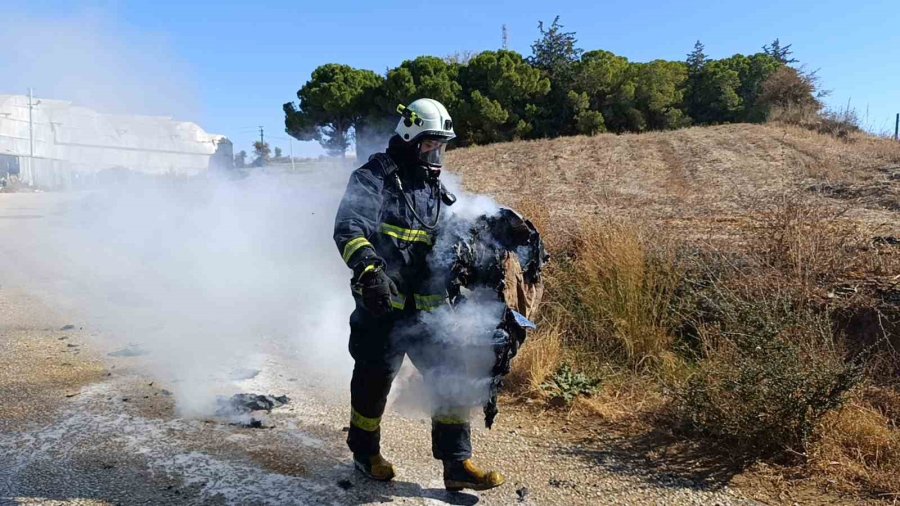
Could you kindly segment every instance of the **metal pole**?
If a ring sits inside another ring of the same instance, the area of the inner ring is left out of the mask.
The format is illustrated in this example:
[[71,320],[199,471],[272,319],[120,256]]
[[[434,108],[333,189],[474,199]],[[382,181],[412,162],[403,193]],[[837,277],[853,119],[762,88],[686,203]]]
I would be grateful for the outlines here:
[[900,140],[900,113],[897,113],[895,123],[895,131],[894,140]]
[[293,152],[292,143],[292,137],[289,136],[289,147],[291,163],[292,167],[292,171],[295,171],[295,165]]
[[28,104],[29,110],[29,141],[30,147],[28,169],[27,183],[30,185],[34,185],[34,170],[33,172],[34,149],[33,114],[33,89],[29,87],[29,100]]

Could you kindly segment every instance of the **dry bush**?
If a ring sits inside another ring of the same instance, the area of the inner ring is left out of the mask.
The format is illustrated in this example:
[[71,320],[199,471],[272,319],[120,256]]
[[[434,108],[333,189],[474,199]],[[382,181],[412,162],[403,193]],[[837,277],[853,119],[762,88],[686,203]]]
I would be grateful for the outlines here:
[[816,97],[818,90],[817,78],[815,74],[784,66],[772,74],[762,85],[757,105],[767,112],[767,117],[769,121],[796,125],[839,138],[847,138],[852,134],[860,132],[859,120],[855,110],[848,108],[841,110],[828,110],[821,112],[822,104]]
[[772,206],[761,211],[755,219],[757,223],[757,240],[752,242],[752,253],[759,255],[762,263],[782,273],[786,279],[809,292],[816,287],[824,287],[830,282],[859,276],[864,274],[879,275],[888,272],[899,263],[872,246],[871,238],[862,232],[857,224],[844,218],[844,210],[824,206],[799,193],[790,193],[781,196]]
[[551,321],[544,319],[536,332],[527,339],[512,363],[512,369],[506,378],[505,383],[512,393],[535,397],[544,396],[541,386],[559,367],[563,352],[559,326]]
[[655,363],[666,356],[672,348],[668,308],[680,275],[675,268],[673,249],[657,235],[657,244],[650,240],[650,231],[622,223],[598,220],[584,223],[573,243],[573,249],[558,256],[548,274],[546,295],[548,299],[547,311],[559,322],[567,346],[586,352],[595,359],[599,357],[635,367]]
[[805,72],[788,66],[782,66],[768,77],[762,84],[756,104],[768,110],[775,108],[786,109],[792,108],[803,110],[812,110],[816,111],[821,108],[821,102],[816,98],[817,88],[817,78],[814,73]]
[[859,125],[859,120],[855,111],[851,109],[843,110],[832,110],[820,111],[820,107],[808,104],[793,104],[782,106],[775,106],[770,109],[768,115],[768,122],[795,125],[823,134],[850,141],[855,141],[862,131]]
[[894,428],[900,428],[900,386],[886,387],[870,386],[859,393],[860,400],[886,418]]
[[802,196],[797,194],[783,195],[773,208],[763,211],[758,218],[762,240],[758,244],[758,249],[769,265],[783,272],[804,287],[814,286],[822,277],[835,273],[835,269],[842,267],[842,260],[846,259],[845,240],[848,235],[847,230],[843,228],[834,213],[823,208],[817,208]]
[[768,117],[768,121],[775,123],[780,123],[801,126],[815,131],[821,120],[819,112],[819,106],[799,105],[787,105],[785,106],[774,106],[769,110]]
[[[900,493],[900,431],[896,418],[892,419],[859,395],[855,400],[836,412],[827,415],[818,429],[815,437],[808,450],[810,470],[825,477],[847,489],[867,492],[871,494],[897,497]],[[900,406],[900,396],[894,393],[895,400]]]
[[753,271],[744,272],[740,282],[746,291],[764,297],[776,290],[795,292],[795,296],[816,307],[827,306],[834,325],[841,330],[846,348],[852,353],[866,355],[868,377],[889,377],[897,374],[900,357],[896,352],[897,326],[891,322],[896,311],[884,302],[887,288],[900,269],[900,258],[894,246],[878,244],[873,238],[873,234],[858,223],[845,218],[843,210],[825,206],[795,193],[781,198],[775,205],[760,214],[756,240],[749,251],[758,267]]
[[858,116],[855,110],[847,108],[843,110],[828,110],[822,113],[818,123],[814,129],[820,133],[831,135],[840,138],[849,138],[852,134],[861,132],[860,124]]
[[859,379],[859,368],[845,363],[840,346],[835,342],[828,317],[812,312],[791,300],[778,297],[744,299],[737,295],[721,305],[712,322],[698,326],[706,357],[698,365],[695,374],[676,388],[676,409],[687,428],[718,438],[744,451],[763,456],[777,455],[802,448],[823,415],[840,406],[844,395]]

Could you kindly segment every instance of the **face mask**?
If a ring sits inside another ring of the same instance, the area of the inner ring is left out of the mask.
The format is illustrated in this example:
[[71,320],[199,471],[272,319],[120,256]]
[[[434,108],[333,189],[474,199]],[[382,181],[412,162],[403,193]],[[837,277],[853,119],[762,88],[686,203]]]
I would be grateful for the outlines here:
[[431,169],[436,169],[439,175],[443,162],[443,156],[447,145],[446,141],[439,139],[425,139],[419,143],[418,152],[418,157],[419,161]]

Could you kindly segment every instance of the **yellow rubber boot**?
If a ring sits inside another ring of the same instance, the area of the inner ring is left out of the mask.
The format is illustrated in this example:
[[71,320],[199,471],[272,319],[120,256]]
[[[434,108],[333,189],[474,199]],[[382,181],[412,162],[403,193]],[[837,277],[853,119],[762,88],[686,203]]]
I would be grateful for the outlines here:
[[497,487],[505,483],[505,479],[498,471],[483,471],[469,459],[462,461],[444,461],[444,473],[443,473],[445,488],[449,491],[459,491],[465,488],[479,491],[486,490]]
[[379,454],[367,457],[361,456],[354,456],[354,465],[358,470],[371,479],[379,481],[388,481],[394,478],[395,474],[393,465]]

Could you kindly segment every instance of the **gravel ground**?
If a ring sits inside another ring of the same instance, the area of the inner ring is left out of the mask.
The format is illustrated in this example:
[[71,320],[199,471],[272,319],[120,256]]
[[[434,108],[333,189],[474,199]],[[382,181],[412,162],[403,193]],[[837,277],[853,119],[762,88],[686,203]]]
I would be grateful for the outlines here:
[[603,450],[602,440],[593,447],[575,447],[560,434],[522,410],[506,407],[493,430],[475,429],[474,443],[478,460],[507,474],[508,484],[480,494],[443,492],[438,463],[430,457],[429,424],[417,416],[402,416],[391,407],[385,421],[384,452],[398,467],[398,480],[390,484],[370,483],[353,472],[343,441],[348,397],[335,394],[328,385],[302,384],[287,375],[298,366],[272,358],[255,377],[241,383],[250,392],[287,393],[293,401],[270,415],[271,429],[248,429],[208,420],[177,419],[169,393],[152,379],[135,373],[132,363],[141,357],[100,358],[86,329],[57,330],[66,324],[37,301],[16,290],[0,289],[0,354],[4,363],[12,365],[0,372],[0,390],[6,400],[0,421],[0,504],[367,504],[380,502],[474,504],[751,504],[729,489],[707,490],[697,484],[636,467]]
[[[600,432],[573,434],[551,414],[540,417],[518,406],[504,406],[493,430],[475,428],[473,436],[477,460],[487,467],[500,469],[509,479],[503,487],[482,493],[448,493],[443,490],[439,464],[430,457],[429,423],[406,406],[402,392],[393,398],[384,422],[383,450],[399,471],[396,481],[386,484],[369,482],[354,472],[344,441],[348,415],[348,388],[310,379],[296,353],[279,353],[282,342],[266,343],[267,358],[239,384],[241,391],[289,395],[293,401],[270,414],[267,430],[242,428],[221,421],[177,417],[170,383],[142,372],[140,356],[109,356],[113,342],[87,322],[43,302],[40,291],[15,288],[0,276],[0,396],[0,504],[321,504],[420,503],[479,504],[598,504],[723,505],[756,504],[727,487],[712,487],[668,474],[609,449],[617,446],[617,436]],[[53,195],[0,195],[0,257],[9,260],[28,253],[16,250],[15,229],[41,220]],[[409,374],[397,390],[411,392]]]

